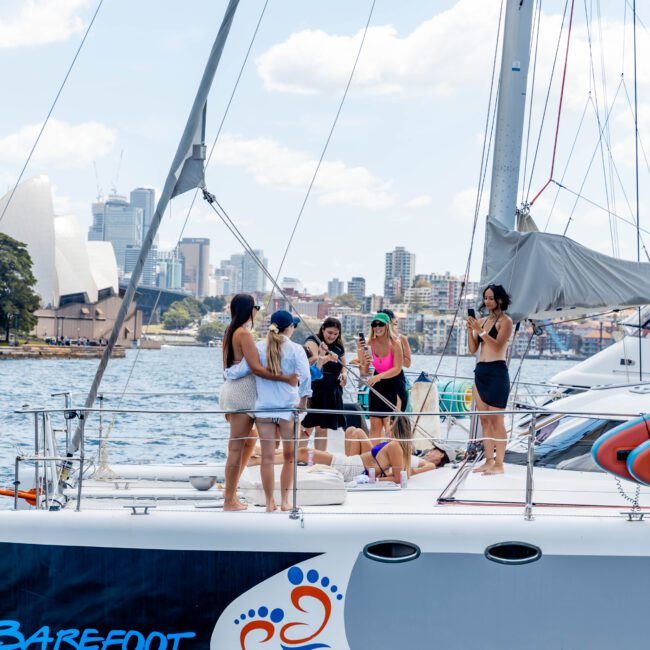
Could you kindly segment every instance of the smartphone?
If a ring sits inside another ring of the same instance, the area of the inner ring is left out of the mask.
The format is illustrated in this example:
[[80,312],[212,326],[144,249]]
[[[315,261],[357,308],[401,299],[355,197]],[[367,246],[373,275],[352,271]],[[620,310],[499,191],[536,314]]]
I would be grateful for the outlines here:
[[358,339],[359,341],[362,345],[365,344],[365,336],[363,332],[358,332]]
[[468,308],[468,316],[474,318],[476,318],[475,309],[473,308]]

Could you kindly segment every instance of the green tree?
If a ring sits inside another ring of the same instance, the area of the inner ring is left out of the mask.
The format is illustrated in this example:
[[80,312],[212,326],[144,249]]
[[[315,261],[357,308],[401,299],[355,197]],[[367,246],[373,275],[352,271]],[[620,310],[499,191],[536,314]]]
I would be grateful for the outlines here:
[[359,307],[360,305],[359,301],[355,297],[350,294],[342,294],[335,298],[334,302],[339,305],[355,309]]
[[[188,312],[192,320],[198,320],[202,316],[208,313],[208,308],[200,301],[196,297],[189,296],[180,301],[180,305]],[[174,306],[175,302],[171,305]]]
[[9,332],[13,328],[20,332],[27,333],[35,327],[37,319],[34,313],[39,307],[40,303],[39,296],[32,290],[37,282],[32,272],[32,261],[27,249],[26,245],[0,232],[0,327],[5,333],[5,340],[9,342]]
[[225,325],[215,321],[201,325],[198,331],[197,340],[202,343],[207,343],[214,340],[223,338],[223,335],[225,331]]
[[194,320],[182,303],[181,301],[172,304],[163,317],[163,325],[165,329],[182,329],[188,326]]
[[203,299],[203,305],[206,307],[208,311],[217,312],[222,311],[225,304],[225,298],[222,296],[210,296]]

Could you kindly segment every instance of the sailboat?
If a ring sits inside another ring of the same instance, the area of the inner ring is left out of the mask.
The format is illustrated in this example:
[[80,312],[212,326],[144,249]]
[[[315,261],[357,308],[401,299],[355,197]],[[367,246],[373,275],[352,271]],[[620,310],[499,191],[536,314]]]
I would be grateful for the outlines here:
[[[598,402],[577,394],[531,413],[522,421],[505,476],[473,476],[469,459],[418,477],[407,488],[357,489],[300,467],[296,502],[291,513],[270,515],[253,508],[244,513],[221,513],[213,492],[197,493],[187,479],[211,468],[175,467],[160,471],[154,484],[114,466],[109,483],[84,473],[84,439],[107,358],[101,364],[84,407],[63,409],[66,418],[77,425],[64,458],[57,451],[49,410],[29,410],[36,428],[36,476],[19,467],[16,489],[34,488],[30,502],[16,494],[16,511],[0,512],[0,597],[3,604],[0,644],[16,649],[109,648],[148,650],[287,648],[485,648],[632,647],[644,644],[645,568],[650,567],[650,527],[641,515],[650,505],[650,492],[639,488],[632,511],[607,474],[557,469],[558,459],[573,461],[574,444],[645,411],[648,396],[644,385],[602,390]],[[515,295],[514,317],[542,319],[557,312],[586,313],[601,306],[629,307],[649,302],[650,266],[607,258],[561,236],[515,230],[517,190],[533,9],[533,0],[507,0],[491,195],[483,270],[484,281],[502,283]],[[170,197],[202,184],[207,93],[239,1],[230,0],[140,257],[124,299],[122,319],[133,296],[149,248]],[[609,269],[614,280],[602,291],[588,290],[600,267]],[[331,480],[322,505],[314,505],[315,487]],[[561,270],[549,262],[549,255],[566,262]],[[535,467],[535,454],[548,465]]]

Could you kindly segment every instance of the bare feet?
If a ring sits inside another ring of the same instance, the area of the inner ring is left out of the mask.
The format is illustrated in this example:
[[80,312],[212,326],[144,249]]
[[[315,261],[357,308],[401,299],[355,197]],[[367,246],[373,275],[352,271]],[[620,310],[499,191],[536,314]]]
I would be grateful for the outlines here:
[[238,500],[228,503],[224,503],[223,507],[223,511],[239,511],[246,510],[248,506],[244,503]]
[[267,512],[275,512],[277,509],[277,505],[276,505],[274,500],[269,501],[271,502],[267,502],[266,509]]
[[504,472],[504,468],[502,464],[498,464],[494,463],[492,466],[484,471],[484,475],[492,475],[503,474]]
[[472,470],[475,473],[482,473],[486,472],[492,468],[495,464],[495,460],[486,460],[484,464]]
[[287,502],[285,503],[283,502],[281,506],[281,510],[286,512],[287,511],[291,511],[292,509],[292,505]]

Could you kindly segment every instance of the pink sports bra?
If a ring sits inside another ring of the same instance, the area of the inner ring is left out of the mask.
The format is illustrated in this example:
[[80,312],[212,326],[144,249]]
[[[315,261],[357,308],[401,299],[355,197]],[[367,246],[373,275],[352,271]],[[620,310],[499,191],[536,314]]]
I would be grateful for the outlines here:
[[374,342],[371,342],[371,348],[373,363],[373,365],[377,374],[390,370],[394,367],[394,362],[392,346],[391,345],[389,354],[383,357],[380,357],[376,355],[374,346]]

